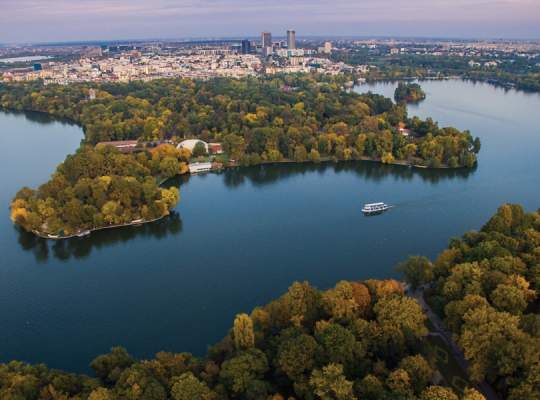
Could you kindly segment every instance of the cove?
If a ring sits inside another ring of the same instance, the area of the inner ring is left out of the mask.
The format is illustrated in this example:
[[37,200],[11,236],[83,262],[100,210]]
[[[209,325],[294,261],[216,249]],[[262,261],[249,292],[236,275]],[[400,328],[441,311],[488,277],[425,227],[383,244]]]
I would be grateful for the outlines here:
[[[502,202],[522,203],[527,210],[537,209],[540,192],[540,132],[535,115],[540,107],[540,95],[498,89],[489,85],[454,80],[422,82],[428,99],[409,108],[409,114],[436,119],[443,125],[469,130],[483,141],[478,167],[472,170],[441,171],[423,170],[365,162],[263,166],[176,179],[183,198],[172,216],[153,224],[93,233],[89,238],[49,242],[18,230],[9,219],[8,203],[22,185],[35,186],[45,181],[59,162],[76,149],[83,134],[78,127],[49,120],[41,115],[0,113],[0,143],[5,150],[0,162],[2,182],[0,218],[0,325],[0,361],[17,359],[75,371],[88,371],[88,362],[114,345],[123,345],[136,357],[148,357],[160,350],[203,354],[208,346],[223,337],[237,312],[245,312],[278,296],[295,280],[306,280],[323,289],[339,280],[395,277],[394,265],[410,254],[422,254],[433,257],[447,245],[449,238],[480,227]],[[360,211],[364,202],[383,201],[397,206],[379,217],[365,218]],[[392,96],[396,84],[381,83],[357,88]]]

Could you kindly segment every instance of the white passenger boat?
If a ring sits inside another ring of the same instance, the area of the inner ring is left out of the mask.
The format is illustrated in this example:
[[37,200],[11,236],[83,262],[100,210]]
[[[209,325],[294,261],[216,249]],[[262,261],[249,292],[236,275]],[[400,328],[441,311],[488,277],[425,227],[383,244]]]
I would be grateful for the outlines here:
[[378,202],[380,203],[375,203],[365,204],[363,208],[362,207],[362,211],[365,215],[369,215],[380,214],[384,212],[393,207],[382,202]]

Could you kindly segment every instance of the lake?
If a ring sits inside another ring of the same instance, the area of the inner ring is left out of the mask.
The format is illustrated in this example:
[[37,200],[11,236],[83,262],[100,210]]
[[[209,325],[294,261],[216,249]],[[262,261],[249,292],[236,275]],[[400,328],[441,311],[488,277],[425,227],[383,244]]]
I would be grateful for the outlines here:
[[[12,226],[7,205],[22,185],[35,186],[45,181],[60,161],[77,148],[83,132],[76,126],[53,121],[41,115],[0,113],[1,176],[0,209],[0,361],[16,359],[32,362],[44,362],[53,367],[86,372],[91,359],[117,345],[123,345],[136,357],[150,357],[159,350],[200,354],[226,334],[236,313],[245,312],[282,294],[294,280],[306,280],[323,289],[340,280],[397,277],[395,265],[412,253],[433,257],[447,246],[449,238],[480,227],[503,202],[515,202],[532,211],[540,206],[540,127],[537,116],[540,105],[540,96],[461,81],[432,81],[422,83],[428,98],[422,103],[409,107],[410,113],[423,117],[431,116],[443,124],[469,130],[483,141],[478,167],[472,170],[430,171],[365,162],[313,165],[281,165],[231,170],[218,174],[182,178],[170,183],[180,185],[182,199],[173,216],[150,225],[94,233],[88,238],[48,243]],[[382,216],[365,218],[360,211],[363,204],[377,200],[397,205]],[[392,96],[395,83],[358,86],[357,91],[371,91]]]

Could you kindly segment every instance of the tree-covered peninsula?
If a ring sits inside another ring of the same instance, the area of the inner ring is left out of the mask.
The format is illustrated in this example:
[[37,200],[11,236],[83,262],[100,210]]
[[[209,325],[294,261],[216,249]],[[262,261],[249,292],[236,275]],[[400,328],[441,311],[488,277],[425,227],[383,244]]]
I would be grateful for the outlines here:
[[[288,75],[284,76],[237,79],[187,80],[158,80],[149,82],[107,83],[98,85],[80,84],[66,86],[52,85],[44,86],[40,83],[0,84],[0,106],[6,109],[36,111],[44,112],[79,123],[84,129],[86,143],[95,144],[101,141],[134,139],[148,142],[168,139],[197,138],[205,141],[221,142],[229,157],[245,164],[257,164],[263,162],[371,159],[386,162],[399,162],[435,167],[472,167],[476,161],[475,154],[479,149],[468,131],[462,132],[454,128],[441,128],[430,119],[423,121],[407,116],[406,107],[393,104],[391,100],[372,93],[361,95],[343,88],[350,76],[330,77],[314,75]],[[403,127],[408,128],[411,134],[404,134]]]
[[14,223],[29,231],[50,238],[60,238],[102,228],[156,220],[169,214],[169,210],[176,205],[179,199],[179,192],[176,187],[162,188],[158,185],[160,180],[177,175],[186,169],[186,154],[170,145],[162,145],[148,151],[134,155],[121,153],[111,146],[93,146],[83,145],[74,155],[70,155],[57,169],[49,181],[35,190],[24,188],[17,193],[11,205],[11,217]]
[[415,83],[408,83],[400,82],[397,87],[394,94],[394,98],[397,103],[417,103],[425,99],[426,95],[422,88],[419,84]]
[[[248,165],[277,162],[318,162],[328,160],[371,160],[436,168],[474,167],[481,142],[467,131],[462,132],[454,128],[441,128],[431,119],[408,118],[405,105],[396,105],[388,98],[370,93],[361,95],[344,89],[347,77],[298,75],[241,79],[185,80],[159,80],[147,82],[59,85],[44,85],[39,82],[0,85],[0,107],[5,109],[43,112],[81,124],[85,134],[82,149],[63,163],[49,181],[35,191],[25,188],[18,193],[12,204],[12,218],[15,223],[30,231],[52,237],[63,237],[89,230],[150,220],[166,215],[178,196],[172,189],[158,189],[157,182],[187,170],[186,164],[193,155],[162,146],[155,150],[152,146],[157,143],[175,143],[184,138],[197,138],[205,141],[222,143],[226,160],[234,160],[233,164]],[[93,148],[97,143],[117,140],[138,140],[143,151],[132,154],[122,154],[109,149]]]

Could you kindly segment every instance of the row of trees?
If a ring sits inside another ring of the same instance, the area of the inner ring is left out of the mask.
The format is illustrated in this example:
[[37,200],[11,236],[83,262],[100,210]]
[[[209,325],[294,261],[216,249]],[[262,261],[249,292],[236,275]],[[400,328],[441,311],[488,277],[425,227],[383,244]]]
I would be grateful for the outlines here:
[[[322,292],[305,283],[294,283],[283,296],[263,307],[258,307],[249,314],[237,314],[229,334],[218,344],[210,348],[206,357],[196,358],[189,354],[158,353],[153,360],[136,361],[122,348],[113,348],[110,353],[96,358],[91,364],[95,378],[50,370],[42,365],[33,366],[17,362],[0,365],[0,398],[8,400],[20,399],[157,400],[221,400],[236,399],[259,400],[309,399],[334,400],[384,400],[389,399],[460,400],[450,388],[432,384],[434,371],[429,361],[419,351],[427,332],[421,307],[414,299],[404,296],[401,284],[395,281],[368,280],[363,282],[340,282],[333,288]],[[473,389],[467,389],[461,400],[483,400],[482,396]]]
[[448,249],[442,252],[434,263],[422,257],[413,257],[402,265],[406,278],[414,287],[424,284],[430,284],[427,296],[434,309],[442,316],[470,363],[470,376],[477,381],[486,380],[495,386],[504,397],[511,400],[540,399],[540,212],[526,213],[519,205],[503,205],[479,232],[469,232],[461,238],[452,240]]
[[85,145],[78,150],[76,154],[69,156],[57,169],[49,181],[35,190],[25,187],[17,193],[11,205],[11,217],[14,223],[27,230],[60,237],[86,230],[127,223],[139,220],[151,220],[167,215],[179,200],[179,192],[176,187],[164,188],[159,187],[159,181],[186,172],[189,151],[179,150],[170,145],[162,145],[145,152],[134,154],[123,154],[111,146],[91,146]]
[[[83,126],[87,143],[95,144],[100,141],[135,139],[150,141],[186,137],[222,142],[231,157],[246,164],[287,160],[302,161],[328,159],[344,160],[368,158],[386,161],[403,160],[430,166],[471,167],[476,161],[472,137],[469,132],[439,128],[437,124],[429,124],[429,131],[419,131],[409,138],[404,138],[397,127],[401,124],[407,126],[412,123],[407,114],[406,107],[393,104],[391,100],[371,93],[362,95],[342,89],[347,76],[329,77],[314,75],[287,75],[275,77],[248,78],[240,80],[222,78],[205,81],[181,80],[158,80],[150,82],[112,83],[93,85],[86,83],[67,86],[43,85],[39,83],[0,84],[0,107],[20,110],[37,110],[75,121]],[[97,98],[91,101],[87,95],[90,87],[95,89]]]

